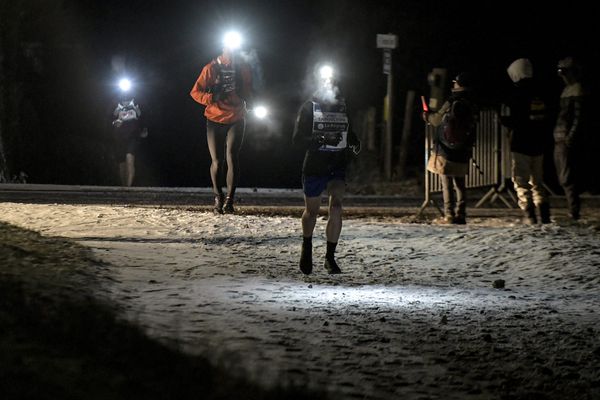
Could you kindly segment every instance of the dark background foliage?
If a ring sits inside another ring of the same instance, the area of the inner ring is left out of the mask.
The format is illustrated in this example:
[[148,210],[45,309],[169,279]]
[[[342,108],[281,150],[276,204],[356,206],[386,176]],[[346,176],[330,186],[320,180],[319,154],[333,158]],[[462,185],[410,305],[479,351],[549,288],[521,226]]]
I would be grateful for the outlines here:
[[[558,7],[546,2],[345,1],[341,0],[271,1],[202,1],[180,0],[163,1],[27,0],[0,3],[0,128],[3,180],[12,180],[22,170],[30,183],[113,185],[117,182],[115,163],[111,150],[108,114],[115,103],[116,81],[120,73],[127,73],[135,80],[137,96],[147,117],[150,134],[137,158],[137,185],[160,186],[210,186],[203,110],[188,94],[203,65],[219,53],[222,34],[226,28],[235,26],[246,36],[247,48],[257,49],[264,70],[265,86],[261,96],[273,110],[269,124],[249,123],[242,156],[241,186],[298,187],[301,156],[289,145],[296,111],[308,93],[307,84],[314,64],[325,59],[334,62],[341,74],[341,85],[353,112],[375,106],[379,121],[387,83],[382,71],[382,53],[375,45],[376,33],[395,33],[400,41],[393,55],[395,105],[393,138],[398,146],[407,90],[428,95],[427,75],[434,66],[447,68],[450,76],[465,70],[475,73],[481,103],[497,107],[509,82],[505,71],[510,62],[519,57],[531,58],[538,78],[545,83],[549,93],[558,98],[562,86],[554,71],[558,59],[573,54],[585,62],[588,88],[593,92],[599,81],[592,74],[597,65],[595,6],[576,1]],[[415,107],[408,163],[418,172],[422,162],[422,127]]]

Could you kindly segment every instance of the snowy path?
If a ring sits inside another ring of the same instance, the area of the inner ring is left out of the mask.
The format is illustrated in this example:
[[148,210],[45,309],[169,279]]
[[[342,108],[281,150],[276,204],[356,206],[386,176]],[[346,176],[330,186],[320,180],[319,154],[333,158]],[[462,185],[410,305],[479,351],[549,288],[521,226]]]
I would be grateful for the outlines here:
[[[462,227],[439,226],[359,219],[345,221],[337,257],[344,274],[328,277],[320,264],[324,251],[324,221],[318,221],[315,239],[315,274],[305,278],[297,269],[300,232],[299,219],[283,217],[221,216],[189,211],[99,206],[29,205],[0,203],[2,220],[47,234],[69,237],[95,249],[95,254],[107,264],[100,287],[92,288],[98,296],[118,304],[123,316],[144,327],[150,335],[196,354],[202,354],[265,383],[292,383],[334,391],[332,398],[363,399],[474,399],[517,398],[598,398],[600,394],[600,232],[586,225],[568,226],[522,227],[508,218],[486,220]],[[505,280],[505,289],[492,288],[496,280]]]

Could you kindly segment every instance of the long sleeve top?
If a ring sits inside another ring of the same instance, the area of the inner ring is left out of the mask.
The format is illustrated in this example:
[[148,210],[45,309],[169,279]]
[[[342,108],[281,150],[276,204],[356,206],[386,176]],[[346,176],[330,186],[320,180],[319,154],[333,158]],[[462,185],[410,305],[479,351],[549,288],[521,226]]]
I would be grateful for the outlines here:
[[[219,123],[226,124],[230,124],[243,119],[246,115],[246,101],[251,101],[252,91],[252,74],[249,66],[242,62],[235,64],[230,60],[221,55],[212,61],[204,67],[192,88],[189,95],[197,102],[205,107],[204,115],[208,120]],[[215,90],[218,86],[223,84],[223,69],[236,72],[232,83],[230,82],[232,90],[225,92],[217,101]]]
[[568,142],[573,143],[579,140],[583,133],[584,111],[584,93],[582,85],[578,82],[565,86],[560,98],[560,107],[554,131],[554,136],[555,142]]
[[511,129],[511,151],[531,156],[543,155],[545,145],[551,134],[552,129],[549,123],[547,103],[539,91],[530,79],[523,79],[514,86],[510,97],[507,102],[510,110],[510,115],[501,117],[501,123]]

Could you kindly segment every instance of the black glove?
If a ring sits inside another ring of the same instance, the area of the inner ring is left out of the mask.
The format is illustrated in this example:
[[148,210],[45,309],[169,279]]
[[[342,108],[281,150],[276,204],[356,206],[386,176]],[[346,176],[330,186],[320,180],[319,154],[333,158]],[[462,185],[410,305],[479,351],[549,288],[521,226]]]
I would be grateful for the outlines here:
[[221,100],[224,94],[223,88],[223,84],[216,84],[210,88],[209,89],[209,93],[211,93],[213,102],[217,102]]
[[357,141],[350,144],[349,145],[349,146],[355,155],[357,155],[360,153],[361,149],[361,143],[358,139]]
[[343,138],[341,132],[327,132],[322,134],[317,137],[317,142],[322,145],[336,146],[341,142]]

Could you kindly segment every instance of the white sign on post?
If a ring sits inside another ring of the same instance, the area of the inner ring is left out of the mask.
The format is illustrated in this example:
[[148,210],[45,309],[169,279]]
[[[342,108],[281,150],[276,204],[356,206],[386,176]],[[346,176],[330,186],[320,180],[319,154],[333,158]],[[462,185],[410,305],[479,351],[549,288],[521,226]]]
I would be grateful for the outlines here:
[[377,34],[376,41],[377,39],[377,48],[391,49],[395,49],[397,46],[397,35],[391,34]]

